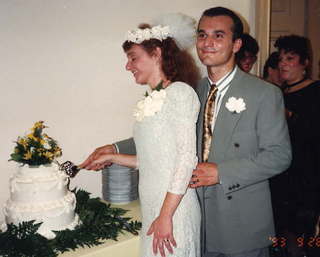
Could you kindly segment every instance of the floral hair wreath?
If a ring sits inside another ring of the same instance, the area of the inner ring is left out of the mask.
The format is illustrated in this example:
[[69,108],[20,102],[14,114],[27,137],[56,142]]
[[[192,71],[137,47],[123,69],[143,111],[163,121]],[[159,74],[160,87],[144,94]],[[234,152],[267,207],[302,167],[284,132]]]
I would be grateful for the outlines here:
[[129,31],[128,30],[127,37],[127,41],[139,44],[143,42],[145,40],[149,40],[153,38],[161,41],[171,36],[169,26],[163,26],[159,25],[151,28],[141,29],[137,29]]
[[127,33],[126,39],[127,41],[139,44],[143,42],[144,40],[157,39],[161,41],[166,39],[171,36],[175,41],[180,49],[184,50],[189,48],[194,45],[195,37],[195,27],[196,21],[192,17],[185,15],[181,13],[168,13],[170,14],[163,15],[157,18],[154,22],[154,26],[151,28],[141,29],[137,29],[129,31]]

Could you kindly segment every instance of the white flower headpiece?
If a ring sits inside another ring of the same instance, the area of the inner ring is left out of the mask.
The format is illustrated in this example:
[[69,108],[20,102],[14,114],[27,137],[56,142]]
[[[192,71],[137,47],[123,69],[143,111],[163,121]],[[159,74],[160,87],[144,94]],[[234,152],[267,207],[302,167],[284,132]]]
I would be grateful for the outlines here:
[[161,41],[171,36],[169,26],[163,26],[159,25],[151,28],[141,29],[137,29],[129,31],[128,30],[127,37],[127,41],[128,41],[139,44],[145,40],[149,40],[153,38]]
[[195,37],[195,27],[196,21],[192,18],[186,15],[179,13],[170,13],[157,18],[153,23],[154,25],[150,30],[149,28],[143,29],[139,29],[128,31],[126,39],[128,41],[139,44],[143,42],[144,40],[157,39],[162,41],[171,36],[175,41],[180,49],[184,50],[194,45]]

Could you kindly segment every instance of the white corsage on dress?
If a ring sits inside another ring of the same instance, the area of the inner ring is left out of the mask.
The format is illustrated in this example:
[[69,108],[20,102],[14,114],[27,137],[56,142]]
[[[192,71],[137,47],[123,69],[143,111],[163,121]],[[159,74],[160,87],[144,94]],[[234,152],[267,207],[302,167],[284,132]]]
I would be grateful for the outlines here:
[[153,90],[151,94],[146,96],[146,97],[138,102],[133,114],[137,121],[142,121],[145,117],[149,117],[154,115],[161,110],[163,104],[166,97],[166,90],[162,89],[158,91],[157,90]]

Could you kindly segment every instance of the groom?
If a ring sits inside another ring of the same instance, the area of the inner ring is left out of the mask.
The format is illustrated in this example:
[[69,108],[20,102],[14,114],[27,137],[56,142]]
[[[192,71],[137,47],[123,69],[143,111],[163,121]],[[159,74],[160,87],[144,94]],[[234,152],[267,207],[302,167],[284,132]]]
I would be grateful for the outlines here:
[[[268,179],[273,176],[283,171],[289,166],[291,159],[291,153],[287,125],[285,120],[282,94],[278,88],[240,70],[235,64],[235,54],[240,48],[242,43],[240,38],[243,31],[243,25],[238,16],[229,9],[219,7],[206,10],[198,23],[197,52],[200,60],[207,67],[208,77],[199,82],[197,91],[201,104],[197,129],[199,163],[194,171],[190,186],[197,189],[198,194],[202,209],[202,251],[204,257],[265,257],[269,256],[268,247],[271,243],[270,239],[274,234],[274,228]],[[210,99],[210,89],[212,84],[216,84],[217,90],[212,106],[208,114],[207,106]],[[208,115],[212,115],[211,124],[207,124]],[[211,143],[207,143],[208,133]]]
[[[230,10],[222,7],[216,7],[205,11],[199,21],[197,37],[197,50],[200,61],[207,67],[208,77],[200,81],[197,90],[201,105],[197,128],[199,164],[194,171],[190,186],[197,189],[202,211],[202,256],[207,257],[268,257],[268,247],[271,243],[270,239],[274,234],[272,211],[268,179],[286,169],[291,161],[291,152],[286,122],[284,116],[284,111],[282,95],[278,88],[255,77],[242,72],[235,64],[235,53],[241,48],[241,41],[240,37],[243,31],[243,26],[239,17]],[[122,153],[135,154],[133,139],[119,142],[115,145],[108,145],[97,148],[81,166],[84,167],[99,155],[118,151]],[[216,85],[215,95],[212,102],[210,91],[211,83]],[[208,133],[211,141],[208,145]]]

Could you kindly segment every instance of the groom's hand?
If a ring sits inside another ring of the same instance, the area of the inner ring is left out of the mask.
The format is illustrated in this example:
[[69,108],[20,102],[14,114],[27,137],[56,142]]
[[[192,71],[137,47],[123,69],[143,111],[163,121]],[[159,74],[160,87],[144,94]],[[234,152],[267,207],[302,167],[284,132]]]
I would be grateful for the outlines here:
[[214,185],[219,183],[219,179],[217,166],[216,163],[208,162],[204,162],[202,163],[198,163],[198,164],[195,170],[193,171],[191,180],[190,181],[189,187],[194,188],[196,188],[202,186],[207,186]]

